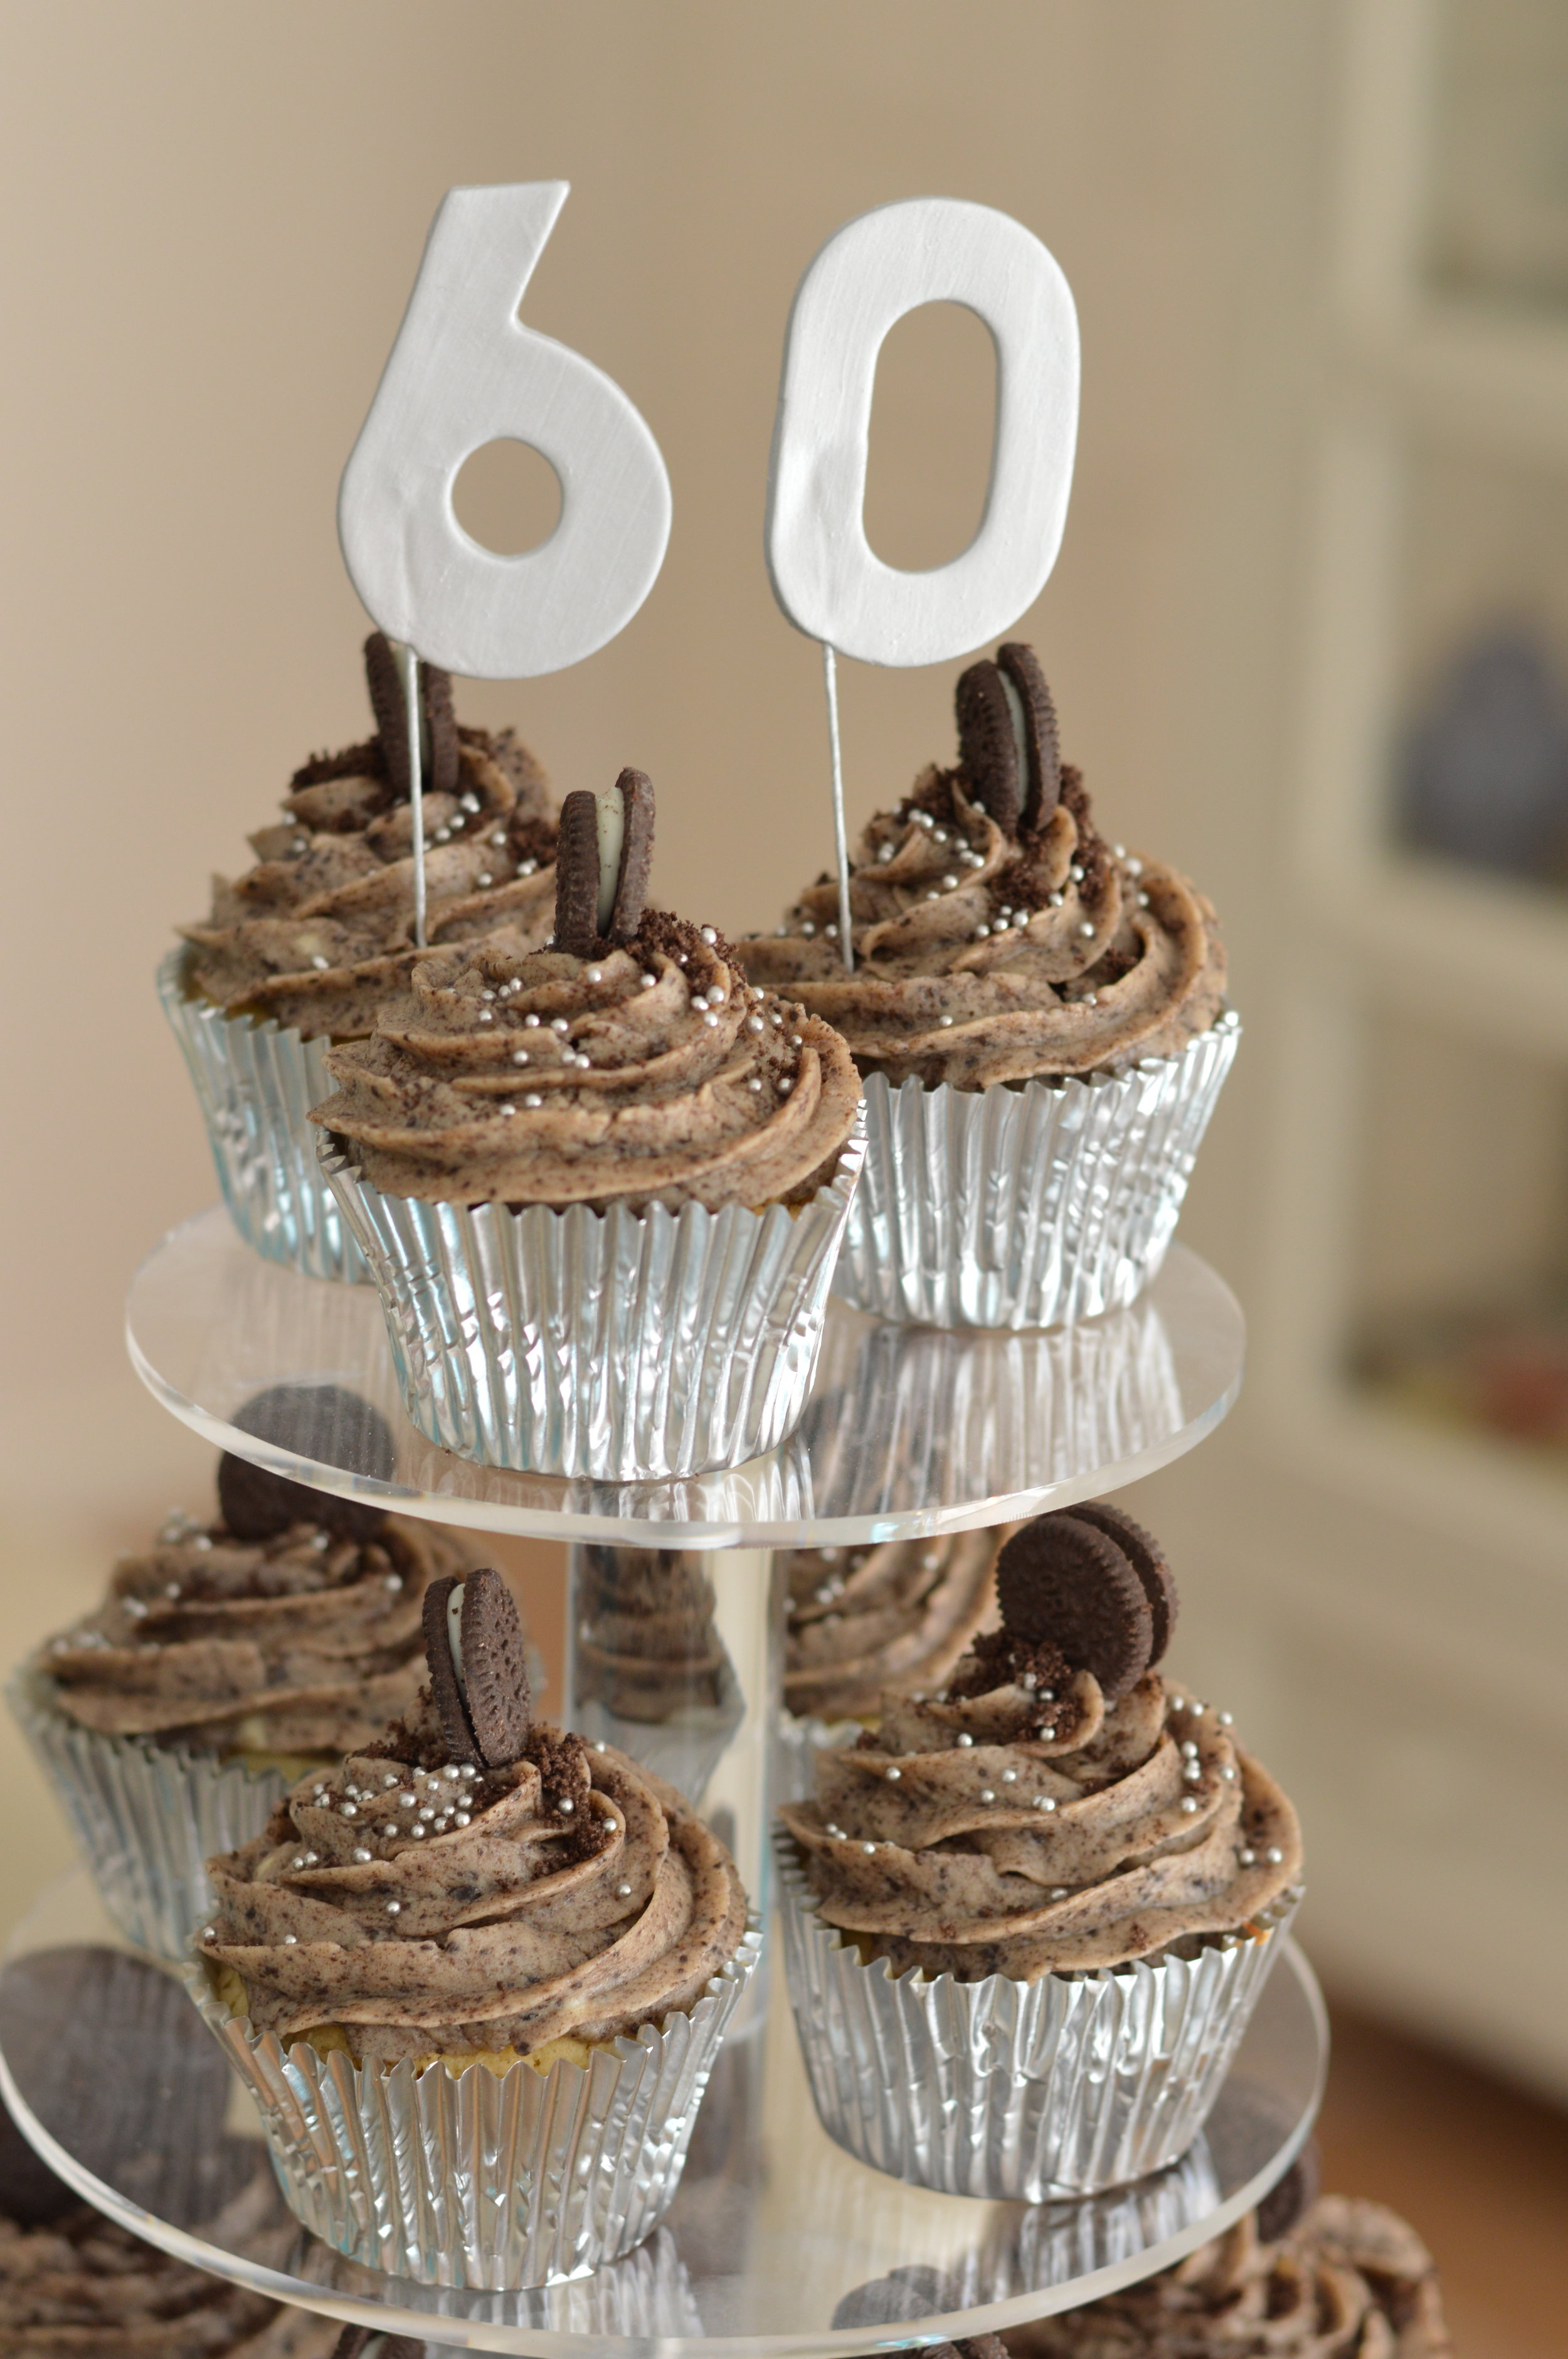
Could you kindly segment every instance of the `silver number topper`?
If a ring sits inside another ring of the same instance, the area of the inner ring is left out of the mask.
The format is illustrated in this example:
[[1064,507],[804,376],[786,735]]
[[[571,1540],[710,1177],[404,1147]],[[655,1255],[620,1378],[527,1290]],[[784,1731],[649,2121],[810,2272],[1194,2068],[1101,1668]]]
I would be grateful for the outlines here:
[[[565,668],[593,653],[623,629],[654,586],[667,546],[672,507],[668,475],[652,431],[623,391],[590,361],[521,321],[517,309],[569,190],[565,180],[451,189],[436,213],[407,310],[341,484],[337,516],[341,546],[351,581],[373,620],[400,650],[409,690],[416,940],[424,942],[424,844],[416,664],[421,659],[470,678],[531,678]],[[481,546],[457,522],[451,490],[465,459],[497,439],[526,442],[550,462],[562,485],[562,515],[546,542],[521,555],[501,556]]]
[[[1056,561],[1071,487],[1078,412],[1079,346],[1076,310],[1065,275],[1040,239],[1008,214],[968,201],[925,197],[894,202],[852,220],[826,243],[802,278],[788,321],[770,473],[765,549],[773,592],[787,618],[823,646],[839,884],[839,944],[846,969],[854,965],[837,706],[836,651],[882,666],[907,667],[953,659],[1004,634],[1038,595]],[[862,520],[876,358],[890,328],[911,310],[943,299],[966,305],[989,328],[997,352],[997,405],[990,477],[981,527],[968,548],[944,566],[917,572],[887,566],[869,547]]]

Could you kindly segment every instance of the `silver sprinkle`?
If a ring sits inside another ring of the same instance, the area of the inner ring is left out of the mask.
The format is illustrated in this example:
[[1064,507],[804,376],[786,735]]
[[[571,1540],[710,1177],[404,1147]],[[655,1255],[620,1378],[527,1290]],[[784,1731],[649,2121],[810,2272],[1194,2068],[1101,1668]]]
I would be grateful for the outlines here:
[[1014,1768],[1006,1768],[1001,1774],[1002,1782],[1007,1783],[1018,1782],[1018,1771]]
[[369,1863],[373,1855],[369,1849],[362,1847],[355,1847],[351,1854],[352,1859],[355,1863],[362,1864]]
[[1244,1866],[1250,1866],[1256,1863],[1256,1852],[1248,1846],[1239,1850],[1238,1854],[1238,1859],[1239,1864]]
[[319,953],[313,955],[311,959],[311,967],[318,971],[329,971],[330,964],[330,959],[323,955]]
[[566,1815],[572,1815],[575,1811],[575,1802],[570,1797],[563,1797],[557,1801],[557,1808],[559,1814]]
[[956,1740],[957,1745],[961,1747],[971,1747],[975,1742],[971,1733],[965,1731],[958,1734]]
[[1271,1864],[1277,1865],[1282,1864],[1284,1854],[1281,1848],[1275,1846],[1269,1846],[1264,1855],[1267,1862]]
[[704,926],[699,929],[700,939],[706,943],[711,945],[715,943],[717,940],[716,930],[710,926]]
[[633,1896],[633,1887],[630,1883],[622,1883],[617,1886],[617,1897],[624,1899]]
[[888,1782],[899,1782],[902,1777],[902,1769],[896,1766],[889,1766],[884,1774]]
[[979,1799],[983,1803],[989,1804],[996,1802],[996,1796],[994,1790],[989,1788],[981,1789]]
[[344,1801],[341,1807],[341,1814],[346,1818],[352,1818],[357,1815],[357,1807],[352,1801]]
[[284,1945],[289,1946],[297,1945],[297,1936],[289,1932],[283,1937]]
[[1196,1813],[1198,1804],[1195,1799],[1190,1796],[1183,1799],[1181,1805],[1182,1812],[1187,1814]]
[[868,1841],[863,1843],[861,1847],[866,1855],[873,1855],[877,1847],[874,1842]]
[[386,1913],[391,1916],[395,1916],[401,1913],[401,1904],[394,1899],[386,1904]]
[[586,980],[591,984],[596,984],[603,981],[603,973],[601,967],[594,966],[589,968],[586,972]]
[[488,887],[492,886],[494,881],[492,873],[488,871],[481,871],[477,879],[481,887]]
[[1095,931],[1094,924],[1086,920],[1079,923],[1077,930],[1081,938],[1088,940],[1093,938]]
[[523,1103],[525,1108],[537,1109],[543,1106],[543,1097],[538,1093],[529,1093],[524,1094]]
[[1038,1796],[1033,1799],[1033,1805],[1035,1809],[1049,1812],[1055,1810],[1056,1805],[1054,1798],[1044,1796]]

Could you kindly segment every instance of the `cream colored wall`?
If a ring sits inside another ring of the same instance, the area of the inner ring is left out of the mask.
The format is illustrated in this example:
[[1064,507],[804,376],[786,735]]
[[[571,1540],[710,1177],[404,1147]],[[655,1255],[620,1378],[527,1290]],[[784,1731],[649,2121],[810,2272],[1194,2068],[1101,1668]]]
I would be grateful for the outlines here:
[[[9,1649],[66,1614],[97,1582],[107,1546],[207,1480],[208,1454],[143,1399],[123,1359],[120,1303],[136,1256],[215,1191],[195,1110],[150,984],[171,923],[202,908],[209,869],[233,866],[304,753],[363,729],[356,650],[364,626],[333,541],[334,487],[399,315],[431,211],[448,183],[566,174],[575,190],[529,296],[529,318],[604,364],[645,411],[668,457],[676,506],[669,560],[653,597],[622,640],[565,677],[463,694],[468,712],[517,719],[564,788],[645,766],[661,791],[659,884],[694,915],[763,924],[828,849],[817,657],[775,612],[760,558],[763,484],[783,325],[801,267],[838,222],[885,198],[933,189],[994,201],[1036,227],[1065,266],[1083,316],[1085,408],[1076,486],[1060,566],[1025,629],[1056,684],[1068,754],[1084,766],[1111,832],[1170,854],[1206,884],[1224,911],[1249,1036],[1195,1188],[1185,1230],[1247,1293],[1259,1279],[1250,1225],[1281,1016],[1277,972],[1305,419],[1311,404],[1329,52],[1338,10],[1310,0],[591,0],[142,1],[135,6],[59,1],[5,13],[0,79],[9,396],[5,650],[9,752],[5,1000],[8,1151],[0,1166],[0,1271],[10,1344],[0,1371]],[[985,394],[971,340],[937,317],[903,332],[904,373],[878,417],[871,510],[892,556],[939,558],[973,518]],[[1234,1585],[1270,1536],[1247,1417],[1138,1512],[1171,1516],[1190,1614],[1184,1664],[1202,1680],[1246,1656]],[[845,669],[846,756],[851,811],[862,813],[950,744],[950,673]],[[31,1809],[0,1827],[0,1902],[44,1866],[43,1820]],[[1345,1516],[1318,1502],[1316,1533],[1339,1551]]]

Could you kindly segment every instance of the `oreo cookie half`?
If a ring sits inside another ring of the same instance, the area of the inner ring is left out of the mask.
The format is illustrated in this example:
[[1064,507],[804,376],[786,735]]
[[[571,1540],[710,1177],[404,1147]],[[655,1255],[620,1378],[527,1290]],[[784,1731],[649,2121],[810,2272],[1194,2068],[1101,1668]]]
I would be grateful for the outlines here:
[[1141,1581],[1125,1553],[1108,1536],[1064,1510],[1028,1522],[1000,1551],[995,1572],[998,1602],[1004,1629],[1027,1642],[1054,1644],[1073,1667],[1094,1674],[1108,1702],[1115,1703],[1133,1687],[1150,1665],[1154,1623]]
[[999,646],[996,661],[1000,672],[1012,685],[1023,714],[1026,779],[1022,782],[1021,826],[1031,830],[1038,828],[1060,800],[1061,767],[1058,723],[1054,702],[1041,666],[1033,649],[1026,643],[1013,642]]
[[1158,1663],[1168,1649],[1179,1606],[1177,1589],[1162,1549],[1151,1533],[1120,1508],[1102,1500],[1080,1503],[1067,1511],[1076,1520],[1094,1526],[1122,1549],[1141,1581],[1152,1612],[1153,1627],[1151,1664]]
[[531,1705],[524,1639],[514,1599],[502,1575],[485,1568],[466,1576],[449,1575],[427,1587],[422,1604],[422,1626],[432,1694],[451,1758],[488,1767],[502,1767],[522,1757],[531,1730]]
[[[369,1403],[345,1388],[328,1384],[273,1386],[243,1405],[231,1419],[238,1430],[302,1456],[362,1473],[381,1481],[390,1480],[395,1467],[395,1446],[388,1422]],[[384,1527],[388,1511],[371,1503],[342,1498],[265,1470],[228,1451],[220,1458],[217,1479],[219,1508],[224,1524],[236,1538],[257,1540],[273,1537],[297,1522],[307,1521],[362,1544]]]
[[955,695],[955,710],[958,731],[960,765],[971,793],[1007,836],[1016,835],[1022,799],[1017,743],[1006,689],[997,664],[984,659],[968,668],[958,679]]
[[555,949],[582,958],[590,956],[599,940],[598,925],[600,865],[597,797],[585,788],[568,793],[561,806],[556,860]]
[[651,876],[654,831],[654,795],[651,779],[637,768],[622,768],[617,783],[623,803],[624,825],[619,875],[608,938],[618,945],[631,941],[638,932],[646,903]]
[[1257,2233],[1261,2242],[1275,2243],[1290,2234],[1318,2196],[1321,2189],[1321,2157],[1315,2138],[1311,2140],[1256,2208]]
[[[393,794],[399,799],[408,799],[411,790],[406,700],[402,671],[387,636],[377,630],[366,639],[363,650],[367,688]],[[421,716],[430,743],[422,782],[431,791],[455,793],[459,777],[459,744],[449,675],[437,668],[420,663],[417,672]]]

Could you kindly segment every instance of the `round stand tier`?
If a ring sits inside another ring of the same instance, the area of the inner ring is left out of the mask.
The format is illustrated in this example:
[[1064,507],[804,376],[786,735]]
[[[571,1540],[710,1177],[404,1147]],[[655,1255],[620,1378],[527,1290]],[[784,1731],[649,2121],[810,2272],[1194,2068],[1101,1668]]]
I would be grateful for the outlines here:
[[[1240,1386],[1245,1327],[1234,1296],[1204,1261],[1177,1244],[1147,1293],[1129,1310],[1041,1334],[884,1326],[834,1301],[816,1384],[802,1426],[781,1450],[733,1471],[677,1482],[598,1484],[483,1469],[432,1446],[406,1421],[374,1289],[306,1277],[259,1258],[216,1206],[168,1234],[138,1270],[127,1304],[127,1343],[137,1373],[165,1407],[215,1444],[331,1493],[373,1497],[399,1511],[498,1532],[669,1548],[713,1549],[877,1542],[1000,1524],[1126,1484],[1188,1451],[1225,1416]],[[394,1477],[381,1481],[343,1453],[306,1460],[240,1433],[229,1420],[249,1398],[276,1384],[329,1382],[352,1389],[384,1413],[397,1439]]]
[[177,1979],[124,1947],[78,1869],[38,1901],[10,1941],[0,1974],[0,2085],[26,2135],[63,2178],[103,2212],[166,2251],[236,2283],[347,2321],[428,2337],[436,2348],[537,2354],[543,2359],[764,2359],[866,2352],[984,2333],[1080,2304],[1170,2265],[1235,2221],[1281,2176],[1305,2140],[1319,2101],[1328,2047],[1324,2012],[1309,1966],[1287,1941],[1206,2133],[1180,2164],[1130,2189],[1087,2200],[1028,2206],[948,2197],[914,2189],[849,2159],[822,2132],[812,2108],[779,1974],[768,2019],[726,2045],[704,2104],[682,2188],[664,2225],[635,2252],[593,2276],[533,2293],[464,2292],[389,2278],[344,2260],[297,2228],[276,2193],[253,2109]]

